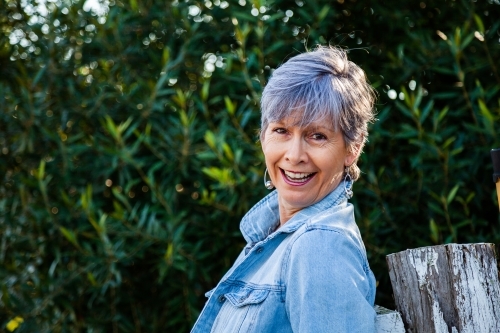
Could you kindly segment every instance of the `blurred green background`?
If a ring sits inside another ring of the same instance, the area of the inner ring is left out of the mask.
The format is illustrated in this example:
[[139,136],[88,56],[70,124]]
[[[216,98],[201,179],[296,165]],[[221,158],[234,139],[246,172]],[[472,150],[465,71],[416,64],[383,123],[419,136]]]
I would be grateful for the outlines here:
[[364,173],[353,189],[356,218],[366,245],[370,263],[378,281],[377,303],[394,309],[385,255],[405,249],[449,242],[500,242],[500,224],[489,150],[500,146],[500,1],[482,1],[242,0],[223,1],[105,0],[2,0],[0,8],[0,330],[26,332],[188,332],[205,302],[204,293],[216,284],[245,244],[238,227],[242,215],[267,192],[262,183],[264,165],[258,137],[260,92],[273,70],[290,57],[323,43],[348,48],[350,58],[362,67],[378,92],[377,117],[359,165]]

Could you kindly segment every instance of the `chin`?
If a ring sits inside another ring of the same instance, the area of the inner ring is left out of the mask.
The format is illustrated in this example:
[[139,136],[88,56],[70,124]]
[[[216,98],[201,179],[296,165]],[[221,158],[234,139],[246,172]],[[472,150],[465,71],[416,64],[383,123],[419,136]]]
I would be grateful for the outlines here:
[[313,204],[318,201],[310,197],[306,198],[303,193],[294,193],[296,194],[288,193],[283,193],[283,195],[282,196],[279,190],[278,191],[278,195],[280,196],[283,203],[286,203],[286,205],[292,207],[296,209],[302,209],[307,207]]

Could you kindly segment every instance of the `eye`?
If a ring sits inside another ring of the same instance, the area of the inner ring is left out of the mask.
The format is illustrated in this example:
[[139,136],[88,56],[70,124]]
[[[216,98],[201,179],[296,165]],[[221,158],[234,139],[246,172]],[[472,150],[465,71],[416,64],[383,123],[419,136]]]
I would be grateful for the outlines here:
[[287,132],[288,131],[284,128],[280,127],[276,128],[274,128],[273,131],[274,132],[278,134],[286,134]]
[[311,138],[314,140],[320,141],[325,140],[328,138],[323,134],[321,133],[315,133],[311,135]]

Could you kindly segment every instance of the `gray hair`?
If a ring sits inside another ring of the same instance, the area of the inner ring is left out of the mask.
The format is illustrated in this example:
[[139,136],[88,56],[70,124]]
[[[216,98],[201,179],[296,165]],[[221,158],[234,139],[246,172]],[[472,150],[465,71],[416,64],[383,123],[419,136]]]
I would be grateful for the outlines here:
[[[315,50],[294,56],[274,71],[262,94],[261,105],[261,140],[270,122],[277,122],[293,115],[294,111],[301,110],[301,115],[294,125],[305,126],[317,121],[329,121],[336,132],[340,126],[348,151],[360,153],[368,137],[367,127],[369,122],[374,122],[373,106],[375,99],[375,94],[366,77],[365,73],[359,66],[348,60],[346,52],[342,48],[319,46]],[[360,174],[356,159],[346,170],[354,181],[358,179]]]

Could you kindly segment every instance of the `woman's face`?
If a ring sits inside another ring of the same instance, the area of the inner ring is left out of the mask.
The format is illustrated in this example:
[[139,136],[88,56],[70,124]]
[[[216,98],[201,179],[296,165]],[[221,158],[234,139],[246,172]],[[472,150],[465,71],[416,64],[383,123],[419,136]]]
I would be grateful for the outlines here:
[[270,123],[264,133],[262,146],[269,175],[278,192],[280,208],[280,215],[284,214],[290,217],[298,211],[319,201],[336,188],[342,178],[345,166],[351,165],[354,160],[355,155],[347,151],[341,131],[335,132],[333,128],[325,122],[318,121],[305,127],[299,127],[294,125],[294,119],[290,117],[278,122]]

